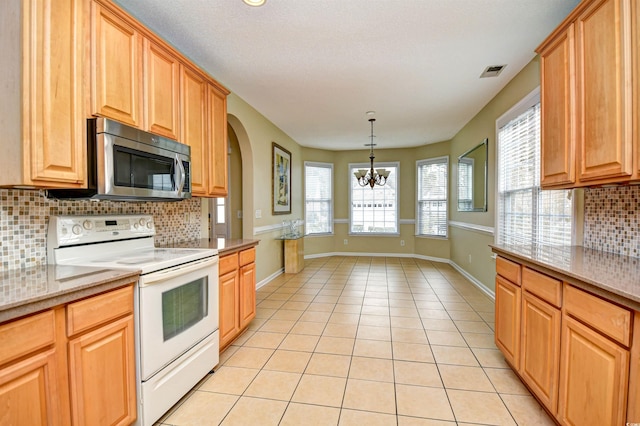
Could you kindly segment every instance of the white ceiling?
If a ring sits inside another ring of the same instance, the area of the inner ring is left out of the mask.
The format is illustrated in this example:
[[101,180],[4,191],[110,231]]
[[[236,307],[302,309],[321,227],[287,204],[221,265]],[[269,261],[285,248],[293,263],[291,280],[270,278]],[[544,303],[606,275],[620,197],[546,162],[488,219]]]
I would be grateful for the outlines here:
[[[334,150],[361,149],[369,142],[370,128],[365,111],[376,110],[375,135],[378,149],[417,146],[450,139],[534,57],[534,50],[576,5],[578,0],[270,0],[262,8],[249,7],[239,0],[115,0],[134,16],[172,44],[229,89],[247,102],[301,145]],[[508,64],[499,77],[479,79],[480,74],[488,65]]]

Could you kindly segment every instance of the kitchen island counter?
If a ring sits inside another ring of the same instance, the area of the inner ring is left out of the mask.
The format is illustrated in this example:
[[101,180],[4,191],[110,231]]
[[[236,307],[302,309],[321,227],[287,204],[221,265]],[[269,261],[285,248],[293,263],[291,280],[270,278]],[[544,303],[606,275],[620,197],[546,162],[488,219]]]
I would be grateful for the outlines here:
[[30,268],[5,271],[0,276],[0,323],[98,294],[138,281],[139,271],[135,270],[118,270],[88,267],[53,265],[43,265]]

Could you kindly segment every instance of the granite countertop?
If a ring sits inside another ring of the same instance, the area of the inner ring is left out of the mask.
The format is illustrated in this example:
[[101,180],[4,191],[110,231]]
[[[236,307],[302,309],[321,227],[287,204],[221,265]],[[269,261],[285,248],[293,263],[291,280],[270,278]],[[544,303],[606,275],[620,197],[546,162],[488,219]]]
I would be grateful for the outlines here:
[[627,300],[636,303],[626,304],[637,309],[640,305],[640,258],[631,257],[577,246],[541,246],[491,245],[494,252],[542,267],[559,274],[566,281],[580,285],[588,290],[594,290],[604,296],[599,290],[622,298],[625,300],[615,300],[623,303]]
[[214,240],[204,239],[200,239],[191,241],[174,243],[158,246],[161,247],[188,248],[204,248],[217,250],[219,255],[223,255],[255,246],[259,243],[260,240],[252,239],[231,239],[219,238]]
[[137,281],[140,271],[128,271],[89,267],[49,265],[43,265],[37,267],[7,271],[0,275],[0,322],[6,321],[110,290]]

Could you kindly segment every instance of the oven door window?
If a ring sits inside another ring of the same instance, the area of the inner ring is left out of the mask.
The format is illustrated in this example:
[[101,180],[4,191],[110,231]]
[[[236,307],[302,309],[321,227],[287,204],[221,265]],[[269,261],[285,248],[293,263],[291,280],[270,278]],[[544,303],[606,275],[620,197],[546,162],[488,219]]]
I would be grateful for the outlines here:
[[114,145],[114,181],[115,186],[149,189],[167,191],[174,191],[176,187],[174,179],[174,161],[172,158],[144,152],[117,145]]
[[208,315],[208,311],[207,303],[208,297],[208,281],[207,276],[167,291],[162,293],[162,316],[163,336],[164,342],[180,334],[199,322]]

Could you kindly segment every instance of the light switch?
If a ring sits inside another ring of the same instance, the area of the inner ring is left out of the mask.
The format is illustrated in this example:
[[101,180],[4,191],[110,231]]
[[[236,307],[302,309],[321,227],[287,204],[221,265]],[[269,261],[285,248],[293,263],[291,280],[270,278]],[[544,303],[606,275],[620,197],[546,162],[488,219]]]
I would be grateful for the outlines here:
[[262,213],[260,209],[257,209],[255,212],[255,218],[258,219],[262,217]]

